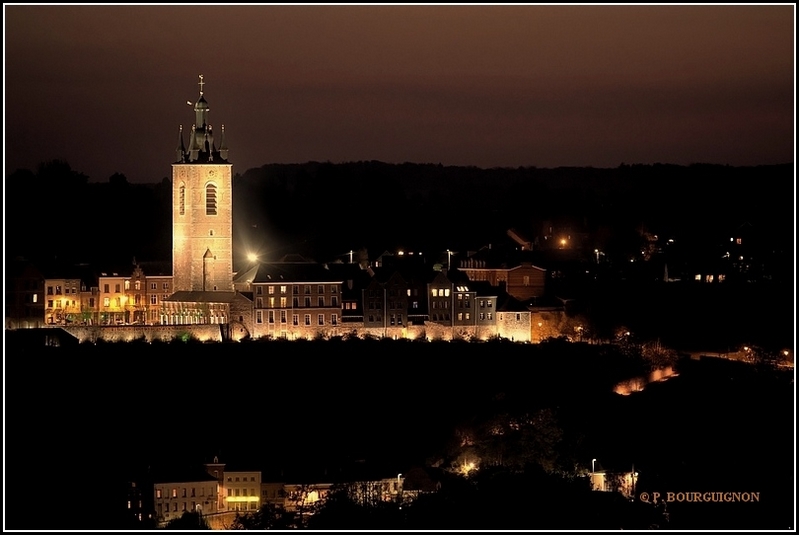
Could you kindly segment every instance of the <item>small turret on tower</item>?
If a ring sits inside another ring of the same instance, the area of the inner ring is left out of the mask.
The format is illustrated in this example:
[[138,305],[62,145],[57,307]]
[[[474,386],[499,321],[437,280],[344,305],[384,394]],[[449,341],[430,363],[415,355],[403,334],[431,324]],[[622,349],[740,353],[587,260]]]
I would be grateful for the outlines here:
[[221,130],[221,135],[219,152],[222,159],[227,160],[228,154],[228,149],[226,144],[225,133],[225,127],[222,123]]
[[183,128],[180,124],[179,131],[179,140],[178,145],[176,150],[177,162],[181,162],[185,161],[186,151],[183,139]]

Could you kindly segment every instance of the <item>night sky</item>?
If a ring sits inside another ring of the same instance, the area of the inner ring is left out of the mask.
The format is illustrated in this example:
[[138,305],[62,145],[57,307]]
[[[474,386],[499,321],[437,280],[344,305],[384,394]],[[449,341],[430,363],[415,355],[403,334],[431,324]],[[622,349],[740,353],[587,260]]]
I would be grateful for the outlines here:
[[794,5],[748,6],[246,6],[64,6],[4,5],[5,26],[4,93],[6,174],[19,168],[34,169],[43,161],[62,158],[93,181],[105,181],[117,171],[133,182],[157,182],[171,174],[180,123],[188,130],[195,115],[186,102],[198,99],[198,75],[203,73],[215,132],[224,123],[235,173],[268,163],[339,162],[370,160],[479,166],[578,166],[615,167],[622,163],[714,163],[736,165],[792,163],[795,155],[794,118],[795,90]]

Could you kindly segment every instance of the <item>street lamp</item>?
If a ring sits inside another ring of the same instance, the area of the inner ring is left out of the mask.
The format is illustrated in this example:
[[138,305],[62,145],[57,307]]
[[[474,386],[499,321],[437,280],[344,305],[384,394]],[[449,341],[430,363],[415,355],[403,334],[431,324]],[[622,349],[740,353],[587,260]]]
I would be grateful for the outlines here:
[[594,459],[596,458],[592,459],[592,475],[595,471],[594,469],[595,467],[595,463],[596,459]]

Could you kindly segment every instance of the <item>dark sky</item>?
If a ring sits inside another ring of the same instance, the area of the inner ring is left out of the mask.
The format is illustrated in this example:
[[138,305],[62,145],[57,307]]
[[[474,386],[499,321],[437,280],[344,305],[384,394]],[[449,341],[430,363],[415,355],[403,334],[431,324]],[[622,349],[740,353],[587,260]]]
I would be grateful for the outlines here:
[[337,162],[369,160],[480,166],[578,166],[615,167],[622,163],[712,163],[750,165],[794,162],[795,5],[747,6],[357,6],[68,6],[4,5],[5,25],[4,92],[6,173],[60,157],[95,181],[106,181],[115,171],[125,174],[131,182],[155,182],[170,175],[179,124],[190,129],[194,114],[185,101],[198,99],[198,74],[203,74],[215,133],[224,123],[235,173],[269,163]]

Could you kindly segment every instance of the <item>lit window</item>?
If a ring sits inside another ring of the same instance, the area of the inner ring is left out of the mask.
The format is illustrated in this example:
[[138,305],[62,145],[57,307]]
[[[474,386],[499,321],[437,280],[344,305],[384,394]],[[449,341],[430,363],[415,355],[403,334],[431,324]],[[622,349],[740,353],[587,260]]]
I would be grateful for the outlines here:
[[32,297],[32,301],[33,303],[37,303],[38,301],[38,294],[33,294]]
[[281,294],[285,294],[287,291],[287,286],[283,285],[281,285],[280,288],[280,292]]
[[110,298],[106,297],[103,301],[103,306],[106,307],[110,307]]
[[162,499],[162,490],[160,489],[156,489],[156,498],[160,499],[161,497]]
[[123,282],[125,283],[124,284],[125,290],[129,290],[130,288],[130,282],[131,281],[127,280]]
[[432,288],[432,295],[433,297],[437,297],[438,295],[438,290],[434,288],[433,290]]
[[272,285],[268,286],[268,294],[274,294],[274,286],[270,286]]
[[445,297],[449,297],[450,295],[450,289],[448,288],[446,289],[444,289],[444,293]]
[[281,297],[280,300],[280,306],[281,308],[285,308],[286,307],[287,299],[286,297]]

